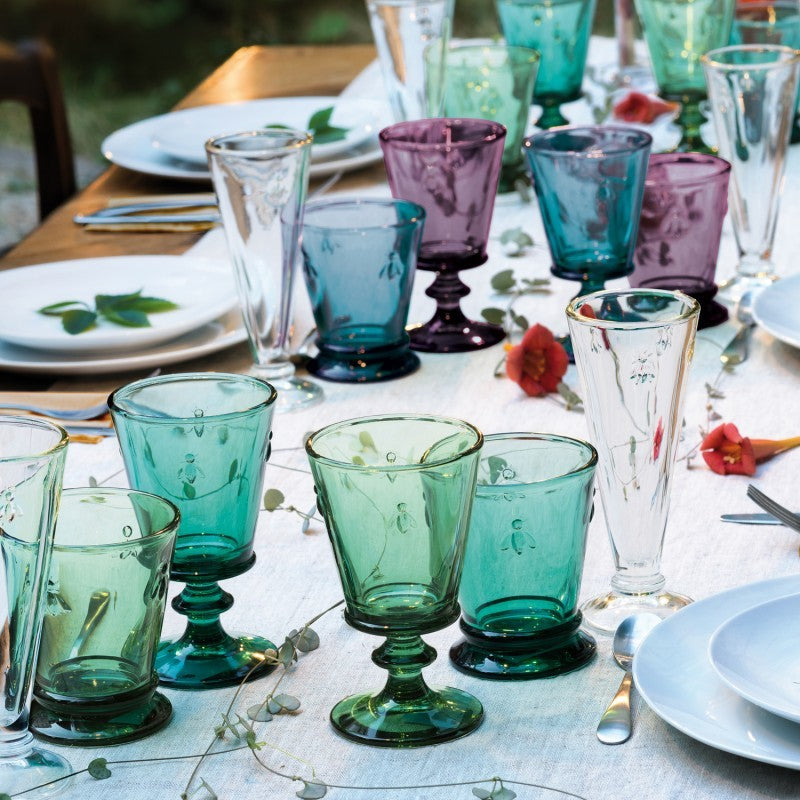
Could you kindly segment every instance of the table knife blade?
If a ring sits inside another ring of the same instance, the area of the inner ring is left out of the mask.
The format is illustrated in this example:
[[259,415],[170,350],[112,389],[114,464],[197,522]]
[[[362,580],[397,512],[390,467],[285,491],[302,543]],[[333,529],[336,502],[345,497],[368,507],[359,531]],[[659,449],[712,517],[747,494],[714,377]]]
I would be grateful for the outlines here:
[[783,525],[780,521],[768,513],[742,513],[740,514],[722,514],[720,519],[725,522],[744,524],[767,525]]

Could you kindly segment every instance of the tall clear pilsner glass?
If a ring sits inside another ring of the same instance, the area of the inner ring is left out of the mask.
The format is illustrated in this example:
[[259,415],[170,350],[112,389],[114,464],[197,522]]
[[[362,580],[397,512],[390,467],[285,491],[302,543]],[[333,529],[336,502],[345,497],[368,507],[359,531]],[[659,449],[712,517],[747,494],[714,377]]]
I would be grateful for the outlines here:
[[324,392],[317,384],[294,376],[295,369],[289,355],[292,320],[292,301],[307,185],[309,156],[312,138],[307,132],[277,127],[217,137],[206,142],[209,166],[234,270],[243,318],[255,364],[252,374],[270,382],[278,392],[277,410],[289,411],[321,401]]
[[729,206],[739,254],[735,277],[721,285],[722,292],[731,300],[749,305],[753,294],[776,280],[772,254],[787,152],[793,123],[800,53],[789,47],[773,45],[741,45],[712,50],[702,57],[720,153],[732,166],[729,193]]
[[[64,778],[72,772],[69,763],[56,754],[33,746],[33,738],[28,728],[31,692],[47,589],[56,518],[68,438],[64,430],[47,422],[13,417],[0,417],[0,793],[28,798],[48,796],[68,783]],[[30,792],[35,787],[55,780],[59,781],[46,789]]]
[[609,592],[584,603],[582,609],[586,623],[598,631],[612,633],[624,618],[639,611],[649,611],[664,617],[691,602],[687,597],[667,591],[661,569],[661,558],[669,508],[671,478],[682,419],[682,400],[692,357],[699,313],[699,302],[679,292],[642,289],[600,292],[574,299],[566,310],[576,362],[583,386],[589,430],[599,456],[597,479],[616,567]]

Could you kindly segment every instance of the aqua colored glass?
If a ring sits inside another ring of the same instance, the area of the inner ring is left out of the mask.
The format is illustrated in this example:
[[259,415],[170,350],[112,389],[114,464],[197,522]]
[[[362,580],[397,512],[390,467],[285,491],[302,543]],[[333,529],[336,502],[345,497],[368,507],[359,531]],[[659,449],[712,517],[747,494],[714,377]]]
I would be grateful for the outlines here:
[[302,239],[304,274],[318,333],[316,342],[318,353],[307,363],[307,369],[322,379],[346,382],[369,382],[398,378],[419,368],[419,358],[409,350],[410,338],[405,329],[425,216],[422,206],[402,200],[325,200],[307,204]]
[[538,127],[545,129],[568,124],[560,109],[561,104],[576,100],[580,97],[596,0],[496,0],[501,29],[508,44],[532,49],[540,52],[541,60],[532,101],[542,106],[542,114],[536,123]]
[[170,566],[179,518],[177,507],[160,497],[127,489],[94,487],[63,491],[54,544],[34,692],[31,727],[39,737],[68,745],[102,745],[122,743],[149,735],[168,723],[173,709],[168,699],[156,689],[159,680],[153,666],[166,605]]
[[468,41],[452,42],[445,51],[437,44],[425,50],[428,108],[430,116],[463,117],[494,120],[505,126],[507,131],[503,154],[499,185],[499,192],[513,191],[518,180],[527,178],[521,149],[522,139],[526,132],[531,98],[540,60],[539,53],[534,50],[492,42],[473,42]]
[[184,590],[172,602],[173,609],[189,618],[185,633],[179,639],[161,641],[155,661],[161,684],[177,688],[200,689],[229,685],[267,674],[274,667],[263,660],[263,652],[275,646],[261,636],[226,634],[218,617],[232,606],[233,598],[216,583],[246,572],[254,565],[253,539],[261,502],[263,475],[267,460],[276,393],[272,386],[258,379],[238,374],[188,373],[145,379],[116,390],[108,400],[130,483],[134,488],[166,498],[179,509],[181,518],[172,565],[171,579],[186,582]]
[[524,679],[550,677],[584,667],[596,653],[596,641],[580,629],[582,618],[578,605],[588,526],[593,512],[593,482],[598,453],[587,443],[557,435],[528,433],[504,433],[486,436],[481,456],[460,592],[461,615],[460,628],[465,637],[449,650],[452,663],[465,672],[492,679]]
[[552,259],[551,272],[558,277],[580,281],[579,296],[604,288],[606,280],[627,276],[633,271],[633,258],[652,139],[649,134],[632,128],[605,126],[575,126],[539,133],[525,140],[523,148],[530,167]]
[[656,80],[662,98],[682,104],[677,121],[682,135],[676,150],[708,153],[715,152],[702,139],[700,129],[705,120],[699,104],[706,99],[706,85],[701,62],[702,56],[710,50],[727,44],[731,33],[735,0],[635,0],[636,9],[642,24],[644,36],[649,51]]
[[468,422],[438,417],[401,415],[364,418],[335,423],[309,436],[306,446],[320,509],[328,529],[345,596],[345,619],[353,628],[387,639],[373,654],[373,661],[389,673],[386,685],[380,693],[355,695],[339,702],[330,713],[333,726],[342,736],[366,744],[388,747],[411,747],[438,743],[466,735],[479,725],[483,717],[482,705],[468,693],[454,688],[429,689],[420,672],[436,658],[436,651],[422,640],[420,635],[444,628],[459,618],[458,588],[483,436]]
[[0,792],[16,797],[44,783],[60,781],[53,786],[63,788],[70,782],[64,779],[73,771],[70,764],[55,753],[35,747],[29,728],[30,699],[46,595],[54,532],[68,439],[65,430],[46,422],[26,418],[2,416],[0,423]]

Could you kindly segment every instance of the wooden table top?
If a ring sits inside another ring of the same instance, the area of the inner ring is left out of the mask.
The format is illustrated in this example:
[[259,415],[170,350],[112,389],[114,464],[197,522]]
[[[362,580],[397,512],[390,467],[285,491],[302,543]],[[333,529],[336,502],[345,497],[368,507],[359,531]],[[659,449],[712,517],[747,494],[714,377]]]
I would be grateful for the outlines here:
[[[203,235],[193,232],[166,233],[88,232],[71,221],[74,214],[104,207],[109,199],[116,197],[209,190],[182,182],[150,176],[112,166],[90,185],[58,209],[0,261],[0,269],[68,259],[138,254],[181,254]],[[177,105],[177,109],[223,102],[230,102],[269,97],[301,95],[336,95],[376,56],[373,45],[347,45],[339,46],[250,46],[237,51]],[[197,368],[200,363],[207,369],[246,368],[249,355],[242,346],[201,362],[175,366],[179,369]],[[343,176],[336,188],[353,189],[385,179],[382,162],[378,164]],[[58,389],[115,386],[121,381],[111,376],[93,376],[82,380],[60,379],[52,386]],[[0,388],[36,387],[48,382],[45,376],[24,376],[0,372]]]

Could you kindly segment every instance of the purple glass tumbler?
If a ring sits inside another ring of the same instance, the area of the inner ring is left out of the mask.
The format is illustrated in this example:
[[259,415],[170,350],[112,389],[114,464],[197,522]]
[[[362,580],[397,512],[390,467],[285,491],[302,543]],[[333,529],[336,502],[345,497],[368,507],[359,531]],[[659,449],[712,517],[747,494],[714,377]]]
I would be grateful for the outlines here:
[[503,153],[506,130],[503,125],[486,120],[436,118],[399,123],[383,129],[379,136],[391,191],[395,198],[413,201],[424,207],[427,215],[417,266],[421,269],[436,272],[436,278],[425,293],[437,302],[436,312],[428,322],[409,331],[412,349],[427,352],[463,352],[487,347],[504,340],[502,326],[467,319],[460,307],[460,299],[471,291],[459,278],[458,271],[479,266],[487,261],[486,248]]
[[637,242],[634,254],[634,273],[628,278],[632,287],[680,290],[700,302],[699,328],[711,327],[727,320],[729,311],[713,299],[718,289],[714,279],[723,221],[727,210],[728,187],[731,165],[725,160],[715,156],[697,153],[651,154],[647,173]]

